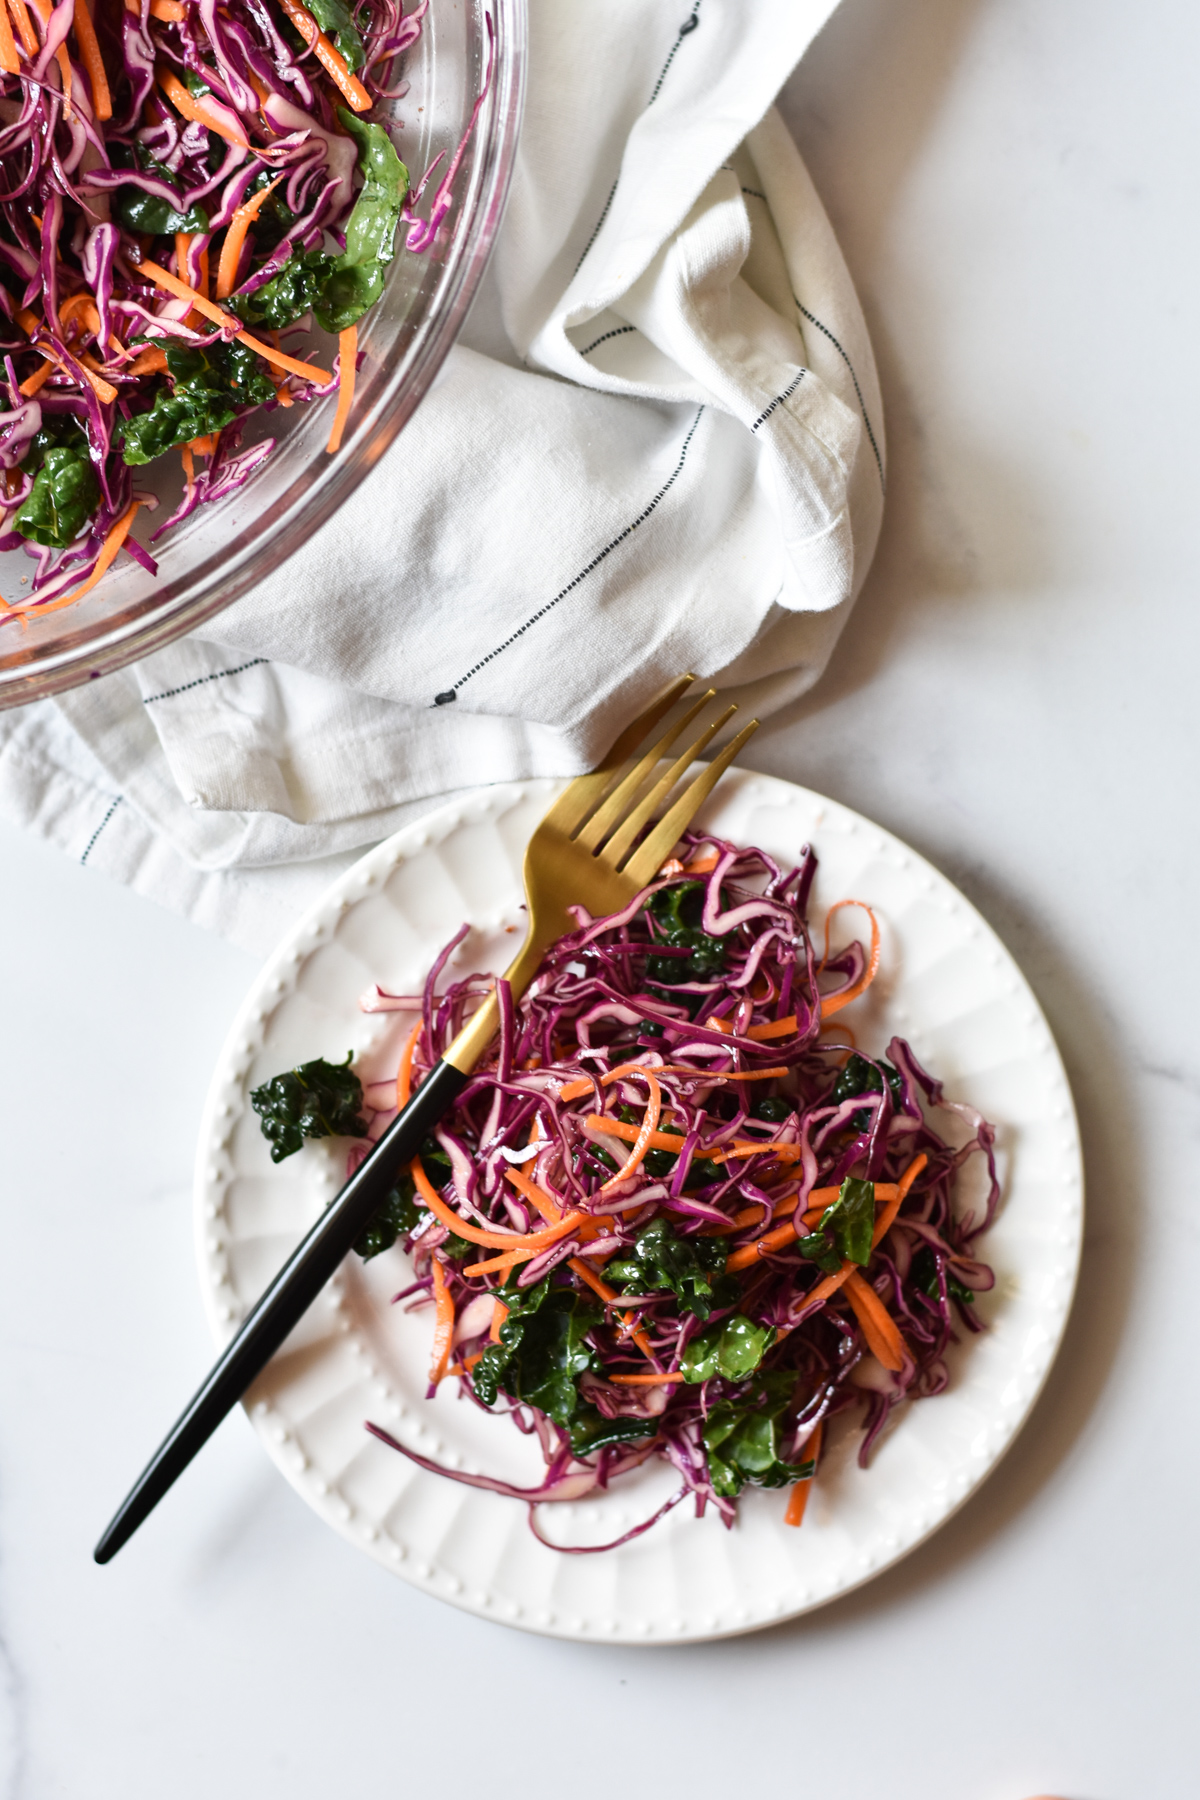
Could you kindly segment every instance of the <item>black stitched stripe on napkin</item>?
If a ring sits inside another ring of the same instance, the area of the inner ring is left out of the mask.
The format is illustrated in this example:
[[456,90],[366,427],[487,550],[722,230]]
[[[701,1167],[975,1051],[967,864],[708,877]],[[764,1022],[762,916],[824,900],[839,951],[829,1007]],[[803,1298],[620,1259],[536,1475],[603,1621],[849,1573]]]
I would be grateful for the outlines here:
[[698,410],[685,437],[676,466],[664,484],[641,513],[612,540],[549,602],[543,606],[505,640],[485,656],[450,688],[435,695],[433,705],[441,706],[455,701],[459,690],[489,663],[510,647],[534,625],[571,593],[596,569],[604,559],[651,517],[683,470],[690,446],[705,410],[703,404]]

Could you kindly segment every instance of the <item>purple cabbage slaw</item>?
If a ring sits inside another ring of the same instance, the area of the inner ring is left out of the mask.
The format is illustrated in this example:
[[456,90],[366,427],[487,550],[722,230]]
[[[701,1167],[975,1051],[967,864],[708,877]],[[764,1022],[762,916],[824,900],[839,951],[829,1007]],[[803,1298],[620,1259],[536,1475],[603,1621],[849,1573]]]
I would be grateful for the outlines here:
[[[818,964],[804,915],[817,861],[810,846],[789,872],[762,851],[689,831],[678,854],[692,865],[716,857],[704,880],[699,933],[722,944],[722,970],[663,985],[664,957],[689,955],[668,945],[646,901],[693,878],[678,862],[618,914],[594,920],[577,908],[578,928],[553,946],[517,1004],[500,981],[500,1037],[435,1135],[450,1168],[440,1198],[472,1227],[523,1233],[542,1228],[545,1218],[505,1176],[516,1165],[563,1210],[610,1220],[589,1243],[578,1229],[507,1274],[466,1272],[496,1250],[465,1248],[429,1209],[404,1239],[417,1279],[395,1298],[426,1306],[437,1278],[455,1306],[454,1361],[460,1395],[481,1404],[472,1373],[490,1347],[496,1290],[507,1280],[520,1295],[545,1282],[596,1301],[571,1264],[625,1268],[641,1234],[663,1220],[675,1242],[718,1236],[731,1253],[755,1242],[791,1202],[797,1239],[754,1259],[702,1321],[670,1289],[620,1294],[585,1340],[592,1364],[576,1381],[580,1405],[640,1436],[580,1455],[566,1426],[509,1391],[505,1405],[518,1429],[538,1436],[547,1469],[535,1489],[440,1467],[369,1422],[366,1429],[426,1470],[526,1501],[536,1536],[536,1504],[599,1492],[654,1455],[675,1466],[681,1485],[664,1507],[614,1543],[638,1536],[687,1495],[732,1527],[737,1505],[713,1425],[770,1391],[789,1395],[778,1417],[770,1474],[737,1473],[772,1487],[815,1472],[805,1460],[828,1420],[864,1408],[858,1461],[864,1467],[896,1407],[947,1387],[947,1346],[982,1328],[972,1298],[995,1285],[992,1271],[974,1252],[1000,1201],[992,1127],[972,1108],[949,1101],[903,1040],[894,1036],[883,1059],[866,1057],[822,1035],[821,1001],[860,982],[868,959],[857,941]],[[805,1255],[805,1196],[847,1182],[894,1183],[920,1154],[927,1158],[886,1233],[860,1269],[903,1337],[903,1367],[891,1371],[872,1355],[844,1287],[813,1306],[808,1298],[824,1275]],[[411,1076],[417,1086],[493,984],[478,973],[436,989],[465,926],[439,955],[420,999],[375,992],[362,997],[365,1011],[420,1009]],[[587,1124],[589,1114],[644,1116],[648,1084],[634,1073],[603,1085],[603,1075],[628,1063],[653,1071],[662,1091],[661,1129],[685,1141],[669,1175],[642,1167],[617,1185],[594,1151],[631,1148]],[[767,1346],[749,1376],[678,1380],[678,1371],[735,1315]],[[955,1216],[958,1171],[975,1155],[985,1159],[989,1188],[979,1216]],[[714,1165],[711,1154],[734,1141],[761,1140],[762,1153]],[[941,1110],[971,1135],[949,1144],[930,1116]],[[664,1385],[620,1385],[613,1375],[677,1374]],[[749,1029],[795,1019],[785,1036],[751,1038]],[[852,1062],[859,1088],[845,1099],[834,1093]],[[586,1096],[564,1102],[561,1088],[590,1077]],[[631,1316],[655,1358],[650,1365],[631,1337]],[[736,1078],[769,1067],[786,1073],[754,1084]],[[576,1553],[616,1546],[550,1546]],[[377,1114],[372,1137],[395,1115]]]
[[[157,498],[138,491],[122,452],[123,426],[175,381],[160,366],[138,368],[149,348],[203,351],[235,344],[242,325],[215,326],[153,284],[138,265],[154,259],[196,287],[215,282],[223,236],[239,207],[269,178],[279,177],[279,213],[268,236],[265,207],[246,235],[228,308],[309,257],[346,255],[346,225],[369,174],[369,157],[337,117],[345,96],[276,0],[155,0],[90,9],[110,92],[111,117],[92,87],[74,13],[86,0],[62,0],[42,23],[30,7],[38,48],[31,54],[16,33],[18,72],[0,74],[0,531],[0,550],[23,548],[36,564],[19,607],[0,602],[0,623],[66,597],[95,569],[106,540],[136,499],[153,510]],[[185,445],[186,492],[166,527],[241,487],[274,450],[274,439],[241,449],[249,414],[321,398],[338,386],[335,376],[324,385],[275,369],[254,404],[234,396],[235,415],[217,431]],[[430,0],[404,11],[403,0],[314,0],[311,13],[345,18],[347,30],[335,35],[370,102],[352,122],[388,130],[380,105],[404,94],[403,59],[419,38]],[[95,501],[66,541],[35,540],[25,520],[45,441],[73,432]],[[396,205],[405,250],[427,252],[452,205],[452,184],[490,82],[491,60],[465,135],[422,214],[416,209],[445,152]],[[180,114],[162,83],[184,82],[228,137]],[[127,222],[131,197],[143,206],[159,204],[158,233],[133,230]],[[153,574],[154,558],[127,536],[124,547]],[[302,314],[283,329],[311,330],[312,314]],[[394,229],[389,229],[378,261],[391,260]]]

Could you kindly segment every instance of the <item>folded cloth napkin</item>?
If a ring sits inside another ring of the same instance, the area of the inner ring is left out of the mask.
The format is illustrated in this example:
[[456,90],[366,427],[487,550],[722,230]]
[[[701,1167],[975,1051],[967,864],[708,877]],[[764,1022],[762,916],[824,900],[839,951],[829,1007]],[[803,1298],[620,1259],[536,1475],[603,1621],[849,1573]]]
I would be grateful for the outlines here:
[[485,781],[580,771],[667,678],[688,667],[763,715],[807,689],[822,671],[873,554],[883,506],[884,446],[876,369],[857,298],[821,204],[771,100],[833,8],[833,0],[698,0],[648,6],[645,0],[530,0],[528,103],[511,198],[489,276],[458,346],[402,436],[333,519],[271,577],[196,634],[132,668],[0,721],[0,806],[83,857],[249,944],[259,945],[352,854],[446,794]]

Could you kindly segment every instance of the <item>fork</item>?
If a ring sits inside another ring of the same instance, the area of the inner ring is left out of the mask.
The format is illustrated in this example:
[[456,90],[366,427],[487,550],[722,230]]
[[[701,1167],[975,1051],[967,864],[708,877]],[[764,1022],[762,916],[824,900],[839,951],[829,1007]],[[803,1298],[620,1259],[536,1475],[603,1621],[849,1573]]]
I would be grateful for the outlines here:
[[[738,709],[729,704],[659,773],[659,766],[716,695],[709,690],[646,749],[644,743],[694,681],[680,676],[622,733],[599,768],[571,782],[542,818],[527,846],[523,875],[529,922],[524,944],[504,976],[516,1000],[529,985],[547,948],[575,926],[568,907],[583,904],[594,917],[618,911],[652,880],[721,776],[758,726],[753,719],[688,784],[657,823],[650,824],[685,772]],[[499,1027],[499,1003],[492,990],[261,1296],[131,1490],[94,1548],[95,1561],[106,1564],[130,1538],[269,1361],[324,1287],[430,1132],[456,1100]]]

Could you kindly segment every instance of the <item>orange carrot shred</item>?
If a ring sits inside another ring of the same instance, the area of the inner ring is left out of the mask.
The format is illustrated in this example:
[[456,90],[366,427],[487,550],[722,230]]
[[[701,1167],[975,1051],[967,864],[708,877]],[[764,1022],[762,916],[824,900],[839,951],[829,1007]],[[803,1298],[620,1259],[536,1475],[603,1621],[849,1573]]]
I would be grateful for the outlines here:
[[508,1316],[509,1309],[501,1300],[495,1299],[493,1305],[493,1314],[489,1334],[490,1342],[499,1342],[501,1328]]
[[87,0],[75,0],[74,26],[77,42],[91,90],[94,112],[98,120],[108,120],[112,115],[112,102],[105,68]]
[[38,40],[24,0],[7,0],[23,48],[28,56],[36,57],[39,47]]
[[434,1298],[436,1309],[436,1321],[431,1355],[430,1380],[436,1385],[445,1375],[452,1342],[455,1319],[455,1308],[440,1261],[434,1256],[431,1265]]
[[354,397],[357,355],[357,326],[353,325],[339,332],[339,397],[326,452],[333,455],[339,449]]
[[[783,1522],[790,1526],[799,1527],[803,1520],[816,1471],[815,1466],[812,1473],[793,1484]],[[820,1421],[804,1445],[801,1453],[805,1461],[819,1462],[823,1433],[823,1421]]]
[[19,392],[28,399],[37,393],[53,371],[56,366],[55,362],[48,358],[33,375],[20,384]]
[[371,104],[370,95],[349,69],[343,58],[327,36],[319,28],[315,19],[297,0],[281,0],[282,8],[289,19],[340,89],[354,111],[361,112],[368,110]]
[[418,1020],[407,1040],[401,1058],[397,1077],[396,1098],[396,1111],[402,1111],[408,1103],[410,1096],[412,1067],[416,1046],[422,1027],[422,1021]]
[[237,208],[227,229],[219,261],[215,297],[219,300],[229,297],[234,291],[241,252],[250,225],[256,218],[262,206],[283,178],[281,174],[266,187],[260,190]]
[[242,322],[234,315],[226,312],[213,302],[207,300],[193,287],[151,260],[144,259],[139,268],[159,287],[181,299],[188,299],[202,315],[219,325],[235,329],[241,341],[265,359],[308,381],[326,384],[330,378],[323,370],[290,357],[263,343],[243,329]]
[[668,1372],[670,1373],[624,1374],[605,1375],[605,1379],[618,1384],[634,1386],[648,1386],[673,1384],[685,1381],[687,1377],[681,1372]]
[[239,124],[233,128],[223,116],[206,105],[204,99],[193,97],[176,75],[169,71],[159,71],[156,76],[157,84],[179,114],[188,120],[199,123],[229,142],[249,149],[249,140]]
[[18,74],[20,70],[20,59],[15,40],[11,16],[6,6],[0,1],[0,69],[9,74]]
[[559,1223],[529,1234],[483,1230],[460,1218],[446,1203],[431,1185],[419,1156],[412,1159],[411,1170],[413,1180],[427,1208],[458,1237],[484,1246],[506,1250],[534,1250],[547,1248],[574,1229],[590,1216],[581,1212],[572,1212],[565,1215]]
[[628,1159],[616,1173],[605,1182],[599,1191],[604,1194],[634,1173],[641,1165],[660,1118],[662,1099],[661,1088],[656,1078],[647,1068],[640,1072],[649,1089],[650,1096],[643,1122]]
[[109,531],[91,574],[73,592],[54,601],[10,610],[18,610],[24,614],[35,615],[48,614],[73,603],[81,598],[96,585],[111,565],[126,537],[141,502],[135,499]]
[[856,1268],[846,1276],[845,1289],[871,1352],[884,1367],[894,1372],[904,1367],[905,1351],[903,1338],[875,1289],[864,1279]]
[[881,940],[878,922],[872,909],[863,902],[851,899],[847,899],[835,903],[829,910],[825,921],[823,969],[829,960],[829,936],[830,924],[835,913],[845,906],[859,906],[867,913],[871,921],[871,946],[867,968],[859,979],[850,987],[821,998],[821,1016],[823,1020],[830,1017],[866,991],[877,974],[881,958]]

